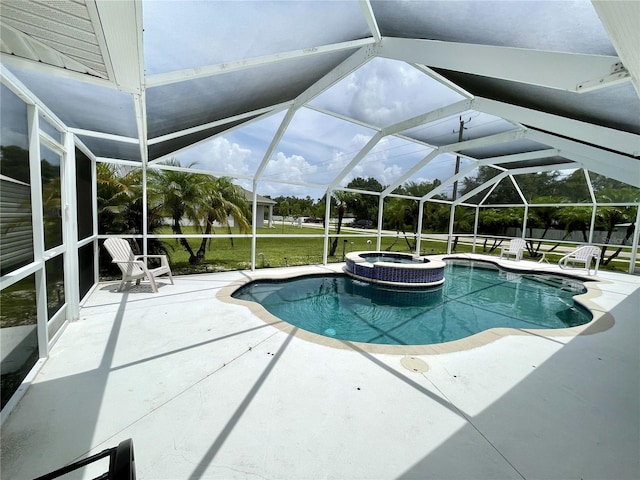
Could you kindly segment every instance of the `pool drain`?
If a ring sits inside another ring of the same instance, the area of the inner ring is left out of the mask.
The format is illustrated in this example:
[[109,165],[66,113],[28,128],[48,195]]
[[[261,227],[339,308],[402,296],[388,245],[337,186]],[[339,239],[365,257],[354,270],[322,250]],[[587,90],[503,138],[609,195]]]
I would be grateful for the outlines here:
[[429,367],[427,363],[422,360],[415,357],[403,357],[401,360],[401,364],[407,369],[411,371],[423,373],[428,371]]

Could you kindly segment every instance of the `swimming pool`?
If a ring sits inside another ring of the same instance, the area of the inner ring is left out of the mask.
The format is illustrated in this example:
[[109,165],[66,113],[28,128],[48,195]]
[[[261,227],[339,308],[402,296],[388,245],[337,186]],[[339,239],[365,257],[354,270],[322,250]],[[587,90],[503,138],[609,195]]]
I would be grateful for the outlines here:
[[447,261],[445,272],[447,280],[443,285],[427,290],[398,290],[362,282],[340,274],[307,276],[283,281],[267,280],[250,282],[233,293],[234,298],[258,302],[273,315],[302,329],[318,334],[343,340],[376,344],[399,345],[425,345],[457,340],[491,328],[501,327],[521,329],[554,329],[583,325],[592,319],[591,313],[573,301],[573,296],[587,291],[581,282],[565,277],[543,274],[516,273],[502,270],[490,263]]

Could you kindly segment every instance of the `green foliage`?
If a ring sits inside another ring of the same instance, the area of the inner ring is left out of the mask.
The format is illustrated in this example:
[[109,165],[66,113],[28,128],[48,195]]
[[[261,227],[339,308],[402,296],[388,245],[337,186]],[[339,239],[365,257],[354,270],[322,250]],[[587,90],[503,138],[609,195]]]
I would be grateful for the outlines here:
[[[365,194],[358,194],[354,193],[346,199],[346,207],[348,212],[357,220],[369,220],[377,224],[379,201],[379,196]],[[378,192],[382,192],[384,188],[375,178],[371,177],[367,178],[357,177],[347,184],[347,188]]]
[[[155,233],[167,219],[173,233],[182,234],[185,222],[193,226],[193,232],[212,234],[220,227],[224,233],[249,232],[250,207],[241,190],[227,178],[215,178],[207,175],[160,169],[148,171],[148,233]],[[568,202],[590,201],[590,196],[583,169],[568,173],[546,172],[515,176],[516,180],[527,202],[531,203],[527,224],[529,229],[542,228],[541,240],[528,244],[529,256],[536,258],[548,229],[564,229],[564,240],[578,230],[586,243],[592,212],[592,207],[562,206]],[[98,202],[100,233],[140,233],[142,223],[141,170],[98,164]],[[422,222],[419,226],[419,200],[389,197],[385,200],[383,229],[397,231],[397,236],[385,244],[384,248],[412,251],[415,247],[415,233],[446,233],[449,227],[450,205],[427,201],[424,205]],[[246,238],[207,240],[156,242],[149,252],[171,249],[174,259],[186,256],[190,265],[209,264],[204,257],[214,250],[218,261],[229,252],[229,262],[246,267],[250,254],[245,252]],[[343,217],[347,215],[377,223],[379,196],[337,191],[331,196],[331,216],[339,220],[330,240],[331,259],[340,259],[344,240],[340,238]],[[521,227],[524,208],[481,208],[479,215],[479,234],[505,236],[509,227]],[[619,224],[629,224],[623,243],[630,239],[636,210],[634,206],[602,205],[597,208],[596,228],[607,232],[608,242]],[[631,203],[638,202],[640,190],[592,173],[594,194],[600,203]],[[317,199],[279,196],[275,198],[274,214],[287,217],[325,216],[325,198]],[[274,243],[284,244],[291,251],[284,254],[274,246],[273,255],[287,256],[290,265],[297,264],[295,258],[321,258],[322,239],[297,240],[289,243],[275,238]],[[522,199],[510,180],[506,178],[496,186],[488,200],[488,205],[521,204]],[[431,182],[409,182],[395,189],[393,193],[420,199],[442,183],[437,179]],[[477,176],[461,180],[461,195],[465,194],[493,178],[499,171],[490,167],[480,167]],[[453,231],[462,234],[473,231],[474,209],[457,206]],[[348,183],[347,188],[379,192],[387,188],[372,177],[359,177]],[[227,222],[231,215],[239,228],[233,230]],[[498,239],[489,248],[489,253],[501,245]],[[613,260],[619,250],[608,259],[603,259],[603,264]],[[243,260],[232,260],[234,250]],[[168,166],[181,166],[177,161],[171,160]],[[266,239],[260,239],[259,244],[267,246]],[[535,207],[538,202],[552,206]],[[20,152],[8,152],[17,158]],[[283,222],[282,233],[289,228]],[[487,189],[476,198],[486,195]],[[433,199],[444,199],[440,194]]]
[[[216,178],[206,175],[174,170],[149,170],[147,196],[148,233],[152,234],[162,227],[165,218],[169,219],[173,233],[182,234],[182,222],[186,221],[195,226],[199,233],[212,233],[214,222],[218,222],[224,228],[229,229],[228,217],[233,216],[241,231],[248,232],[249,225],[250,208],[241,189],[235,185],[227,177]],[[142,202],[142,171],[138,169],[123,171],[111,164],[98,164],[97,171],[98,219],[100,233],[123,234],[141,233],[143,207]],[[189,242],[182,238],[179,243],[189,255],[189,261],[193,264],[203,261],[206,250],[207,240],[203,238],[198,248],[194,250]],[[150,240],[149,253],[169,253],[164,244],[156,240]],[[172,159],[165,164],[179,168],[180,163]]]
[[28,150],[27,150],[15,145],[2,145],[0,148],[0,173],[6,176],[25,183],[30,183],[29,154]]
[[[324,216],[322,215],[318,215],[317,205],[311,197],[300,198],[289,196],[279,196],[272,199],[277,203],[273,208],[274,215],[286,217],[315,216]],[[320,205],[322,212],[324,207]]]

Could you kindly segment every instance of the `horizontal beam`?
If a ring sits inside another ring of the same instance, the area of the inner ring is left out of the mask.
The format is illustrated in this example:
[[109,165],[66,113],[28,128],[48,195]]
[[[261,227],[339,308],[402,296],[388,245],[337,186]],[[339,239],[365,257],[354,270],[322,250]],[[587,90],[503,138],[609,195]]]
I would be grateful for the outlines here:
[[635,156],[640,156],[640,136],[635,134],[593,124],[531,109],[480,97],[476,97],[472,102],[472,109],[499,117],[509,121],[515,122],[547,131],[552,131],[558,134],[615,151]]
[[69,132],[76,134],[76,135],[94,138],[98,138],[107,140],[111,140],[123,143],[139,144],[139,138],[128,137],[112,134],[82,129],[71,127],[73,128],[69,128]]
[[605,176],[636,187],[640,187],[640,159],[605,150],[576,141],[533,129],[526,129],[525,137],[540,143],[559,149],[561,156],[570,159],[580,161],[585,168]]
[[175,139],[187,135],[195,133],[222,125],[235,122],[250,117],[262,115],[266,113],[274,113],[285,109],[291,106],[292,102],[285,102],[283,103],[247,112],[204,124],[149,139],[148,145],[152,145]]
[[206,66],[160,74],[153,75],[146,77],[146,87],[150,88],[206,77],[223,74],[245,69],[261,66],[292,59],[333,52],[352,49],[357,49],[375,43],[374,38],[367,38],[358,40],[343,42],[335,44],[313,47],[263,56]]
[[[578,92],[582,84],[611,75],[619,68],[620,58],[613,56],[595,55],[545,51],[519,48],[427,40],[384,37],[377,52],[378,56],[414,63],[423,64],[429,67],[438,68],[569,91]],[[631,81],[628,74],[626,80]]]

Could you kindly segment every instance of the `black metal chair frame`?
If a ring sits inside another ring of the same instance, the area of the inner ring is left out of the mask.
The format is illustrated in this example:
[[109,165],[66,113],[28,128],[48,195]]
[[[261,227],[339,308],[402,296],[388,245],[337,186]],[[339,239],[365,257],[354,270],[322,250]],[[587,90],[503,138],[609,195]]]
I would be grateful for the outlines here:
[[107,449],[99,453],[65,466],[35,479],[36,480],[49,480],[61,477],[66,474],[79,469],[104,458],[109,457],[109,470],[93,480],[135,480],[136,476],[135,471],[135,464],[132,438],[123,441],[116,447]]

